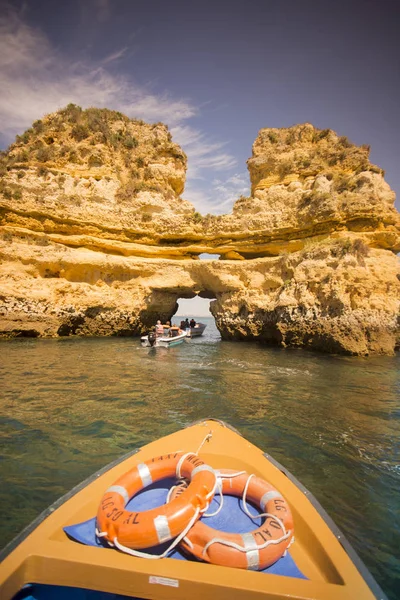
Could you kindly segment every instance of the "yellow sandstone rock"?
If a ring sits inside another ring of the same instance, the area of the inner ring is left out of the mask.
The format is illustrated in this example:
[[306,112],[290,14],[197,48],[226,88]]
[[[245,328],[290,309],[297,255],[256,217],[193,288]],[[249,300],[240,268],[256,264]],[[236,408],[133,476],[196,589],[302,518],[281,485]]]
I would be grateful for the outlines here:
[[[400,249],[400,220],[394,205],[394,194],[384,179],[382,170],[368,162],[369,147],[358,147],[329,130],[318,130],[308,123],[285,129],[261,129],[248,162],[253,196],[238,199],[230,215],[202,217],[181,195],[185,187],[186,157],[163,124],[150,125],[109,110],[87,109],[71,105],[34,123],[0,158],[0,333],[3,337],[75,335],[138,335],[160,318],[167,321],[175,314],[177,298],[199,296],[212,299],[211,309],[223,339],[258,340],[275,345],[308,347],[322,351],[353,354],[392,353],[399,343],[400,280],[397,253]],[[217,254],[223,260],[195,261],[201,253]]]

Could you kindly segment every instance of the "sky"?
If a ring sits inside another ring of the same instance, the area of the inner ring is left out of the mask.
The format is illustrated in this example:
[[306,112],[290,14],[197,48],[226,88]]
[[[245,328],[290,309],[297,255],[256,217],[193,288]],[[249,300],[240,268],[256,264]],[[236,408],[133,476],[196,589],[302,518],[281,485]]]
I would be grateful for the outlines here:
[[188,154],[187,180],[183,197],[193,203],[199,212],[217,214],[230,212],[233,202],[241,195],[249,195],[249,179],[246,163],[258,131],[264,127],[286,127],[299,123],[310,122],[320,128],[331,128],[355,143],[371,145],[371,161],[386,170],[386,181],[400,195],[400,173],[398,167],[400,152],[399,118],[400,60],[398,26],[400,19],[400,2],[389,0],[213,0],[191,1],[139,0],[0,0],[0,148],[5,148],[35,120],[72,102],[84,107],[95,106],[119,110],[131,117],[153,122],[162,121],[170,127],[174,139]]
[[173,321],[179,324],[177,318],[182,316],[191,318],[192,317],[211,316],[209,308],[210,304],[210,300],[199,298],[197,295],[195,298],[191,299],[178,298],[177,302],[178,304],[178,309]]

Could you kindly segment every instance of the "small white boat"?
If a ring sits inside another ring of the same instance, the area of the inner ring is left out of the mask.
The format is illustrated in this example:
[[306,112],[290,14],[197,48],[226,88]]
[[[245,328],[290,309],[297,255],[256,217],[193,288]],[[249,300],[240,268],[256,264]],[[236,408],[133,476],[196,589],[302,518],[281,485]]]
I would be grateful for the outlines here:
[[203,334],[206,327],[206,324],[201,323],[199,322],[195,324],[195,326],[186,327],[185,321],[181,321],[180,327],[187,332],[187,337],[198,337],[202,335]]
[[[182,330],[177,327],[170,327],[168,332],[163,335],[158,337],[152,332],[148,334],[141,337],[141,345],[144,347],[171,347],[183,343],[183,342],[187,336],[187,332]],[[167,330],[164,328],[164,332]]]
[[202,336],[207,325],[199,322],[195,326],[190,328],[190,337],[197,337]]

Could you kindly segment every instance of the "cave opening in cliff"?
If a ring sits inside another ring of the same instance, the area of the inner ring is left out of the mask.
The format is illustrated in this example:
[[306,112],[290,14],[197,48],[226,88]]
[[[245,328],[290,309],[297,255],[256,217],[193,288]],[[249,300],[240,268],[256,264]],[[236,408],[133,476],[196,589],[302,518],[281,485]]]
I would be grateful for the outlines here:
[[216,254],[203,253],[199,255],[199,259],[202,260],[218,260],[220,255]]
[[210,309],[210,304],[212,300],[217,299],[214,293],[207,290],[199,292],[191,299],[185,298],[178,298],[177,301],[178,308],[175,317],[177,321],[188,318],[193,318],[197,321],[201,321],[203,319],[212,319],[214,325],[215,321]]

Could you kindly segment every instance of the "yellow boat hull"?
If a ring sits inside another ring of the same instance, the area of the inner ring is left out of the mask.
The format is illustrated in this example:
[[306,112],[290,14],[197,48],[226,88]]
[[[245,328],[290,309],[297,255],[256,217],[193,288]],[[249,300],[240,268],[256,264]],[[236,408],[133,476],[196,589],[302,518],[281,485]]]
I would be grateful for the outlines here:
[[[222,422],[206,420],[149,444],[85,482],[51,508],[2,552],[0,568],[0,600],[10,600],[26,585],[32,583],[88,589],[135,597],[161,599],[209,599],[250,600],[254,599],[339,600],[368,600],[385,596],[348,543],[310,494],[275,461]],[[295,541],[290,550],[290,555],[307,579],[300,579],[202,563],[172,559],[150,560],[130,556],[113,549],[104,549],[80,544],[70,539],[63,531],[64,527],[88,520],[96,515],[99,503],[106,489],[131,468],[156,456],[178,451],[195,452],[210,431],[213,435],[201,448],[199,455],[206,463],[217,469],[244,470],[266,480],[283,494],[290,506],[295,522]]]

